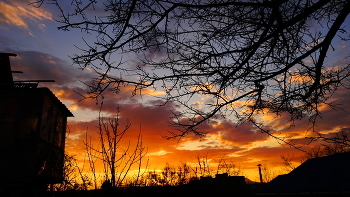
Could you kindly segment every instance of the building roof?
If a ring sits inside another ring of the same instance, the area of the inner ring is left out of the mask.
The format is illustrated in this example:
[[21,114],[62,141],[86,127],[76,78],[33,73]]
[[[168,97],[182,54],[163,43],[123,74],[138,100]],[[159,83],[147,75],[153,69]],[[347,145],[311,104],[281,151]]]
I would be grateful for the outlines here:
[[44,87],[42,88],[36,88],[36,90],[41,90],[47,92],[50,97],[60,106],[62,110],[64,110],[66,116],[69,117],[74,117],[74,116],[68,108],[59,100],[56,96],[49,88]]
[[70,111],[55,95],[49,88],[43,87],[39,87],[41,88],[12,88],[4,89],[4,90],[0,92],[0,97],[4,96],[15,95],[23,95],[21,96],[25,99],[34,99],[33,96],[34,95],[47,95],[63,112],[66,116],[67,117],[74,117],[74,116]]
[[337,192],[350,191],[350,152],[346,152],[329,156],[321,157],[307,160],[302,164],[288,174],[279,176],[263,187],[258,191],[258,194],[267,194],[298,193]]

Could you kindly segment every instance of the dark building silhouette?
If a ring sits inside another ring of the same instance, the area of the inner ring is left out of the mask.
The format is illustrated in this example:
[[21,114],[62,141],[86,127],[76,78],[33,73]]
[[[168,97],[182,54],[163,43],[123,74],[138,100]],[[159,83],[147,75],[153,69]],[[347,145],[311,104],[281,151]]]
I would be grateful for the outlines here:
[[245,182],[245,180],[246,180],[244,176],[229,176],[228,173],[224,173],[220,174],[216,174],[214,178],[210,176],[201,176],[199,180],[191,180],[189,184],[188,185],[188,189],[194,189],[195,192],[198,192],[198,190],[202,190],[201,195],[198,194],[200,193],[193,193],[194,195],[203,196],[220,195],[239,194],[243,193],[247,191],[247,186]]
[[9,56],[17,56],[14,54],[4,53],[0,53],[0,154],[0,188],[19,187],[22,185],[39,185],[44,186],[48,184],[62,182],[63,178],[64,150],[66,129],[67,117],[74,116],[66,107],[48,88],[37,88],[38,82],[52,82],[52,80],[13,81],[10,65]]
[[346,196],[350,195],[350,152],[346,152],[329,156],[321,157],[308,160],[286,175],[280,175],[267,184],[258,191],[258,195],[295,195],[302,194],[327,195]]

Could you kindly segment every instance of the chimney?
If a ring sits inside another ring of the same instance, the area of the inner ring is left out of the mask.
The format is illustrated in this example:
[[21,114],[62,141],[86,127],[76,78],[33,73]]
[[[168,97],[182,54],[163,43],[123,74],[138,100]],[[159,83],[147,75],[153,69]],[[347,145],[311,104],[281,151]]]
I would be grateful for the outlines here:
[[9,56],[17,56],[16,54],[10,53],[0,53],[0,86],[7,88],[9,88],[13,87],[13,80],[11,68],[10,63]]
[[259,164],[256,166],[258,166],[260,181],[260,183],[263,184],[263,180],[262,176],[261,167],[263,165]]

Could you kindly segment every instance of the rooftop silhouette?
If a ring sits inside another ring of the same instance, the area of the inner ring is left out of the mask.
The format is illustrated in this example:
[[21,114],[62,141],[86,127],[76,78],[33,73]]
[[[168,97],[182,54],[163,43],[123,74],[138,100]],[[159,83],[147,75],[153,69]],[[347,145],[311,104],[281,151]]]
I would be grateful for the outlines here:
[[259,194],[280,194],[303,193],[335,193],[350,192],[350,152],[346,152],[323,157],[314,158],[306,161],[295,169],[289,173],[285,175],[280,175],[273,180],[258,191]]

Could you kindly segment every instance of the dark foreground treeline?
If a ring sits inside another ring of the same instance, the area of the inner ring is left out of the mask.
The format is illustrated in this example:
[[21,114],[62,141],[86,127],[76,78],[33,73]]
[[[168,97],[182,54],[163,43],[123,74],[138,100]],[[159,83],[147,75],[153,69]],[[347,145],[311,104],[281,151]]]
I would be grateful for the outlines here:
[[115,189],[105,190],[101,189],[99,190],[90,190],[80,191],[76,190],[55,192],[47,192],[45,196],[64,197],[145,197],[149,196],[154,197],[217,197],[225,196],[236,197],[258,197],[262,196],[285,197],[297,196],[310,197],[329,197],[333,196],[342,197],[348,197],[350,193],[340,193],[336,194],[332,193],[308,193],[282,194],[277,194],[271,195],[261,194],[257,193],[262,185],[258,184],[244,185],[246,186],[238,188],[234,187],[225,187],[205,185],[192,185],[188,185],[174,186],[158,186],[136,187],[119,188]]
[[96,190],[78,191],[74,190],[68,191],[52,192],[48,192],[49,196],[62,197],[94,197],[101,196],[112,197],[116,196],[121,197],[136,197],[143,196],[162,197],[166,196],[167,197],[190,197],[199,196],[203,197],[210,196],[231,196],[244,197],[253,196],[259,187],[259,185],[247,185],[238,187],[230,186],[211,185],[195,184],[185,184],[187,185],[173,186],[155,186],[139,187],[113,188]]

